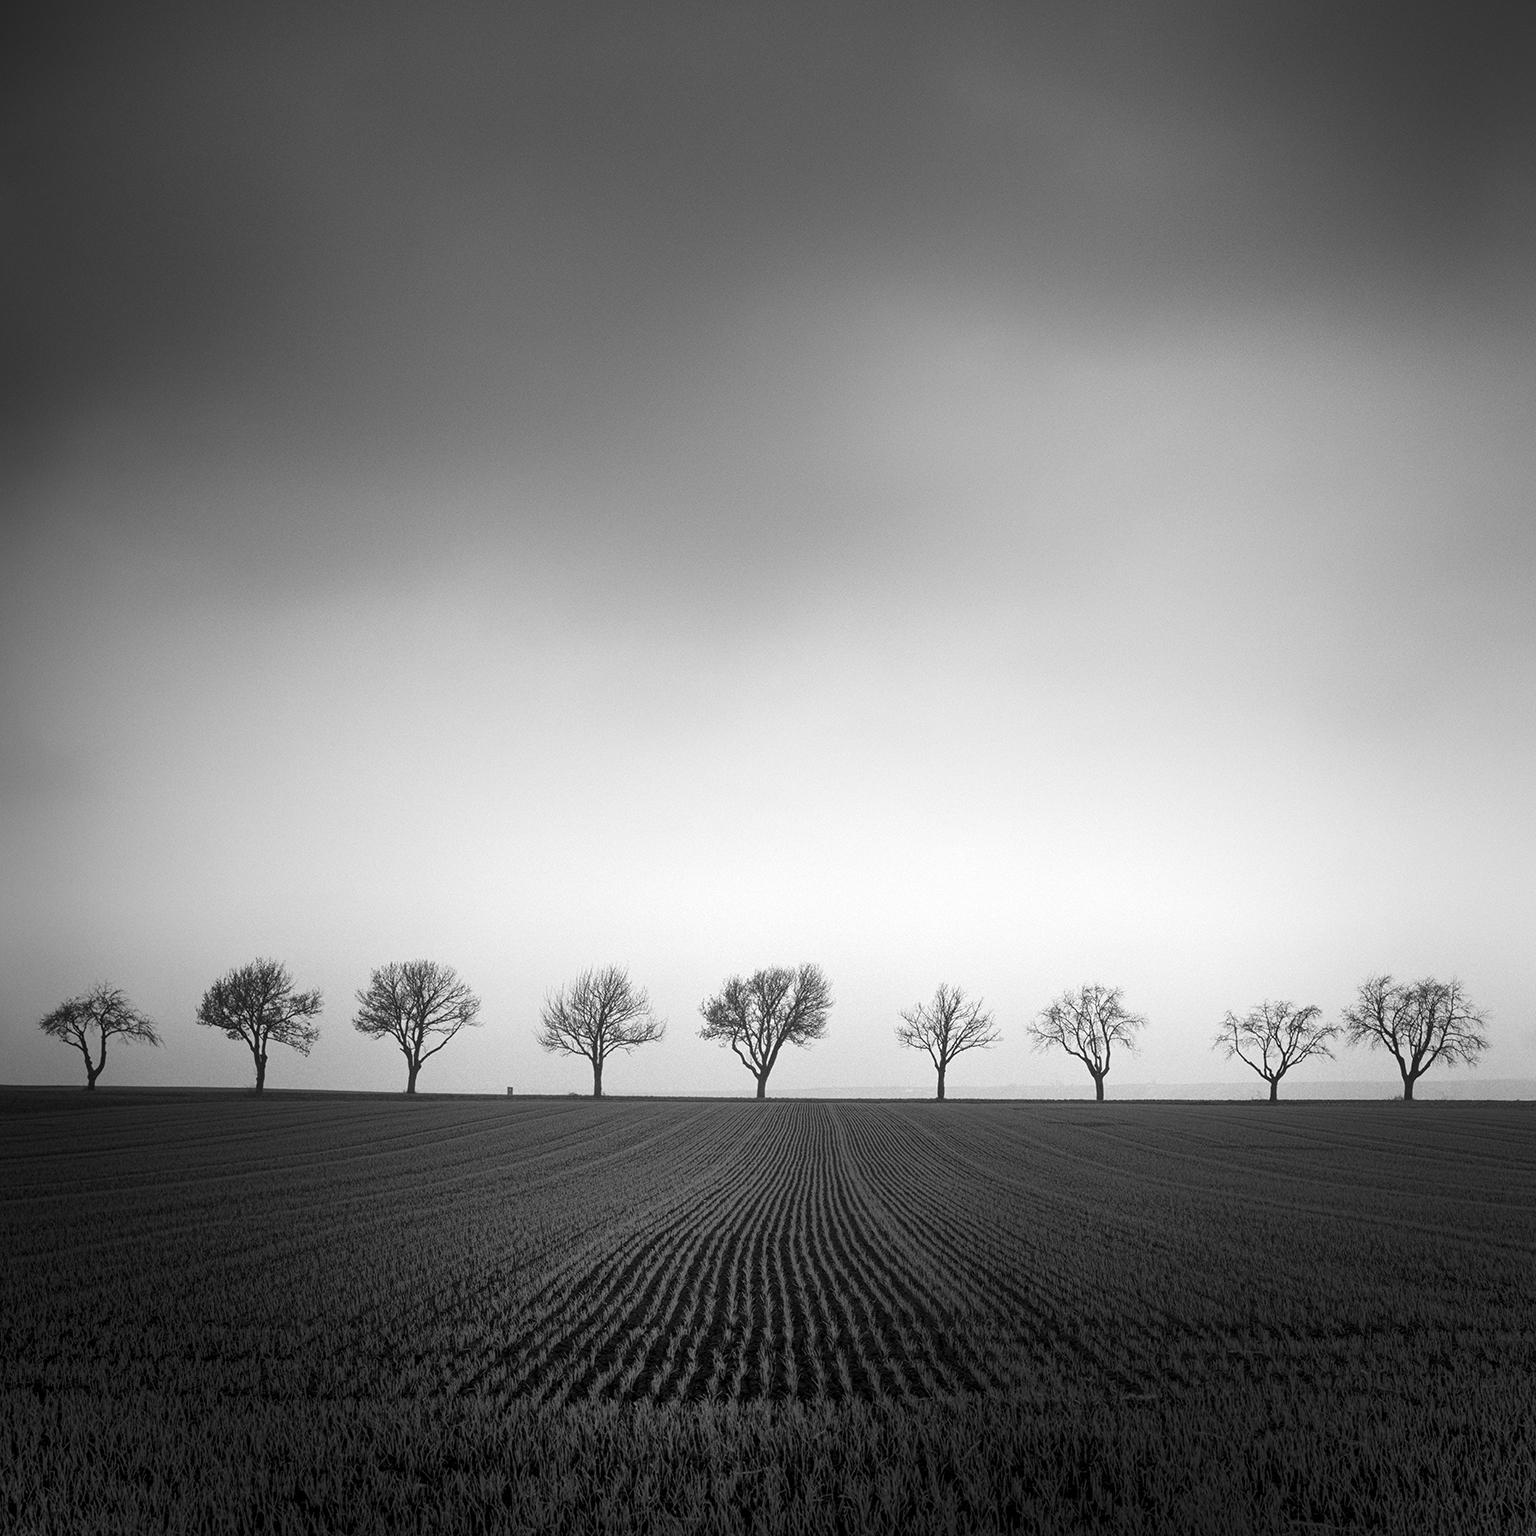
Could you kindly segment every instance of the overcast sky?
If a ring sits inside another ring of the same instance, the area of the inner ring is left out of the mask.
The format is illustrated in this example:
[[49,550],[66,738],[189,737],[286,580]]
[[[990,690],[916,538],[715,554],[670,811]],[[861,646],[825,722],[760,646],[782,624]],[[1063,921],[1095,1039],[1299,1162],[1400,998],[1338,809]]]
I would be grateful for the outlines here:
[[[1092,1087],[1075,1063],[1029,1052],[1023,1025],[1058,992],[1090,980],[1118,986],[1149,1021],[1142,1051],[1109,1081],[1240,1081],[1209,1046],[1223,1012],[1282,997],[1338,1012],[1367,973],[1460,975],[1493,1017],[1484,1077],[1536,1077],[1536,54],[1519,7],[1219,3],[893,6],[817,4],[57,7],[1,63],[4,334],[0,341],[0,1082],[75,1081],[79,1061],[35,1026],[61,998],[108,978],[161,1023],[165,1049],[120,1048],[102,1082],[246,1083],[249,1054],[191,1022],[202,989],[233,964],[272,954],[328,1000],[314,1054],[273,1051],[269,1086],[399,1087],[404,1064],[351,1029],[354,992],[382,962],[424,956],[455,966],[484,999],[485,1026],[426,1065],[422,1090],[586,1089],[590,1072],[533,1045],[540,999],[587,964],[626,963],[671,1023],[668,1040],[609,1066],[608,1091],[752,1091],[735,1057],[697,1039],[699,1001],[733,972],[817,960],[837,997],[827,1041],[781,1061],[769,1091],[932,1081],[926,1061],[895,1046],[897,1013],[948,980],[987,998],[1005,1038],[954,1067],[949,1086]],[[1296,1075],[1394,1085],[1391,1061],[1352,1054]]]

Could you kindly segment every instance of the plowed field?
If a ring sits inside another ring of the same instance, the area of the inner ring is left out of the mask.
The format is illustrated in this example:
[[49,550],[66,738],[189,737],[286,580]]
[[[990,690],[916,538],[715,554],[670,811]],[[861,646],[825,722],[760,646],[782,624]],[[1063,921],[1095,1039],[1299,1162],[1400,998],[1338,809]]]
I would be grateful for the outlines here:
[[0,1525],[9,1531],[439,1529],[1059,1529],[1536,1531],[1536,1113],[1514,1104],[1028,1104],[498,1100],[25,1090],[0,1093]]

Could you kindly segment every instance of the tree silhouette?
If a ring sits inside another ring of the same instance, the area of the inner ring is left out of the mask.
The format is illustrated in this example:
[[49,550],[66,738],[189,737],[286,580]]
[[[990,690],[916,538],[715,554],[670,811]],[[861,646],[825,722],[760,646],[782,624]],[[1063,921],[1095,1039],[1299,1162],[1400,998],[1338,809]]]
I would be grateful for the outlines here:
[[353,1025],[361,1033],[375,1039],[391,1037],[406,1059],[408,1070],[406,1093],[413,1096],[421,1064],[442,1049],[463,1027],[479,1025],[480,1001],[451,968],[426,959],[385,965],[373,971],[369,985],[356,993],[359,1006]]
[[797,969],[777,968],[758,970],[750,978],[731,977],[718,994],[705,1000],[699,1007],[705,1022],[699,1036],[728,1046],[756,1078],[756,1098],[765,1098],[768,1078],[785,1043],[801,1046],[824,1036],[832,1000],[828,981],[817,966],[805,963]]
[[1113,1049],[1117,1044],[1134,1051],[1137,1031],[1145,1025],[1146,1019],[1123,1008],[1121,989],[1089,984],[1056,998],[1027,1028],[1036,1049],[1060,1048],[1084,1063],[1093,1079],[1097,1101],[1104,1099],[1104,1080],[1110,1068]]
[[1298,1008],[1286,1001],[1265,1001],[1240,1018],[1228,1011],[1212,1047],[1223,1049],[1227,1057],[1240,1059],[1269,1083],[1269,1101],[1277,1102],[1279,1082],[1289,1069],[1314,1056],[1333,1056],[1329,1042],[1338,1032],[1338,1026],[1321,1023],[1321,1009],[1313,1004]]
[[[87,993],[65,1000],[38,1023],[43,1032],[79,1049],[85,1064],[87,1090],[93,1090],[105,1065],[108,1039],[115,1036],[159,1046],[162,1042],[152,1021],[132,1007],[122,989],[98,981]],[[96,1052],[93,1059],[91,1035],[96,1035]]]
[[593,1098],[603,1097],[603,1069],[607,1056],[664,1038],[665,1022],[654,1018],[646,990],[634,986],[623,967],[610,966],[597,970],[586,970],[568,985],[546,998],[541,1015],[542,1027],[536,1038],[543,1050],[581,1056],[590,1061],[593,1072]]
[[283,964],[267,958],[259,958],[245,965],[231,970],[207,989],[195,1015],[197,1024],[222,1031],[229,1039],[243,1041],[252,1052],[256,1075],[255,1092],[263,1092],[270,1044],[287,1045],[306,1057],[319,1035],[319,1027],[310,1021],[321,1011],[322,999],[320,991],[294,992],[291,974]]
[[1487,1014],[1471,1005],[1458,979],[1442,982],[1429,976],[1412,983],[1394,983],[1389,975],[1368,977],[1360,986],[1356,1002],[1343,1014],[1343,1027],[1349,1042],[1390,1051],[1402,1076],[1404,1101],[1413,1101],[1415,1082],[1438,1061],[1473,1065],[1489,1043],[1485,1033]]
[[920,1003],[900,1015],[904,1022],[896,1027],[897,1040],[904,1046],[926,1050],[937,1071],[936,1100],[944,1100],[947,1067],[955,1057],[968,1050],[989,1047],[1001,1037],[992,1015],[984,1011],[981,1000],[968,1001],[962,988],[940,984],[931,1003]]

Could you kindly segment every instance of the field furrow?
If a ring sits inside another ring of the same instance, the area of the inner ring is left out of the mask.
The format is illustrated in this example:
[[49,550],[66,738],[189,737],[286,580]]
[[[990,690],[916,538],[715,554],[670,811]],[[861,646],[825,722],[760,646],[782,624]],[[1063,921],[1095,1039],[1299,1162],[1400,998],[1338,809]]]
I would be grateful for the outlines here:
[[1141,1401],[1194,1390],[1214,1372],[1335,1390],[1367,1361],[1417,1341],[1435,1358],[1531,1359],[1536,1331],[1522,1299],[1534,1259],[1532,1118],[1518,1109],[1364,1112],[1310,1105],[1178,1107],[840,1104],[326,1100],[106,1096],[87,1108],[61,1100],[0,1122],[0,1148],[15,1176],[0,1194],[0,1282],[15,1301],[0,1320],[0,1384],[31,1390],[160,1391],[395,1401],[429,1395],[543,1404],[896,1401],[989,1395]]

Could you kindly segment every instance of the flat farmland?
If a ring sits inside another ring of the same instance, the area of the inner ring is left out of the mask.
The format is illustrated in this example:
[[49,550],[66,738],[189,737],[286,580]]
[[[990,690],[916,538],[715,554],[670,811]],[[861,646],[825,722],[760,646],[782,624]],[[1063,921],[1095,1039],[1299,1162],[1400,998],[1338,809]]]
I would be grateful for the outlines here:
[[1536,1113],[1526,1104],[1108,1104],[522,1100],[0,1089],[0,1525],[12,1532],[424,1530],[1058,1530],[1536,1532]]

